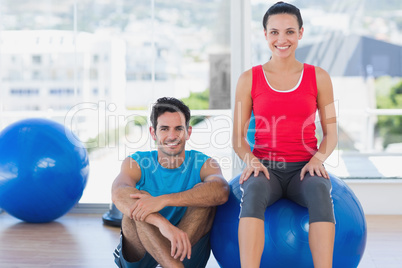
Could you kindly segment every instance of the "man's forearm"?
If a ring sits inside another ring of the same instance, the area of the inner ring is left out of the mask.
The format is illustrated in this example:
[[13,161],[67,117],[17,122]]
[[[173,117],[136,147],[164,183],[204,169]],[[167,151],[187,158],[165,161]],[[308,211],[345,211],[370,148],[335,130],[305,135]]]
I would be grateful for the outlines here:
[[197,185],[191,189],[182,192],[170,194],[163,196],[165,200],[165,206],[195,207],[207,207],[220,205],[226,202],[228,198],[229,186],[224,182],[218,179],[219,180],[214,180],[206,181]]
[[170,222],[159,213],[153,213],[149,215],[148,215],[145,220],[146,223],[153,225],[160,229],[165,224],[170,224]]
[[[118,194],[117,192],[116,195],[120,196],[113,201],[116,206],[123,214],[131,219],[132,219],[131,211],[133,204],[138,201],[137,200],[130,197],[130,194],[136,194],[141,193],[141,191],[135,188],[131,187],[125,187],[123,188],[118,190]],[[152,225],[157,226],[155,227],[160,228],[164,225],[162,224],[166,224],[171,223],[159,213],[155,211],[155,213],[150,214],[146,217],[145,222]]]
[[140,193],[140,191],[134,187],[126,186],[121,186],[119,187],[113,188],[112,193],[112,201],[119,210],[125,215],[131,218],[130,216],[132,207],[136,200],[130,198],[130,194],[133,194]]

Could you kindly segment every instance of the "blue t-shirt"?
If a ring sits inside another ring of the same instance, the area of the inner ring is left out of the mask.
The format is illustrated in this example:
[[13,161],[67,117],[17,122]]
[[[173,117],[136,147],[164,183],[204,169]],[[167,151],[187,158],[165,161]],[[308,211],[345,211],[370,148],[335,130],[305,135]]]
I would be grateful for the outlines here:
[[[141,169],[141,178],[135,187],[139,190],[144,190],[154,197],[166,194],[181,192],[191,189],[197,184],[201,182],[200,174],[201,168],[209,157],[198,151],[191,150],[189,151],[185,151],[185,160],[178,168],[172,169],[165,168],[159,164],[157,156],[159,152],[155,151],[137,152],[129,156],[138,163]],[[164,207],[159,213],[167,219],[174,225],[177,225],[180,220],[183,216],[186,210],[186,207]]]

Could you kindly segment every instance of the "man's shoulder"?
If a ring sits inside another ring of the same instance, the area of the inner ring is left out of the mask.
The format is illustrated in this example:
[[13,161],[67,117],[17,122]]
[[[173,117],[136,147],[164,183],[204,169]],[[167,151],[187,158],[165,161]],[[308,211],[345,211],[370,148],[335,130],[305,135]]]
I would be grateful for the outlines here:
[[211,157],[199,151],[195,150],[186,150],[186,153],[189,157],[194,158],[204,158],[206,159]]
[[149,158],[154,157],[156,152],[157,151],[137,151],[128,156],[133,159],[137,161],[138,159]]
[[199,151],[193,150],[189,150],[191,151],[186,151],[186,159],[187,165],[193,166],[196,169],[201,169],[203,165],[207,162],[207,160],[211,158],[211,157]]

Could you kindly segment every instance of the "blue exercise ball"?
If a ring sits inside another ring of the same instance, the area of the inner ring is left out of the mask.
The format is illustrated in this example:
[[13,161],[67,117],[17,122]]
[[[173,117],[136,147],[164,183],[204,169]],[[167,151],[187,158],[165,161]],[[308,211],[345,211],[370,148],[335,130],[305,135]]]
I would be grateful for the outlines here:
[[73,133],[62,125],[56,122],[45,119],[24,119],[8,126],[0,134],[0,207],[10,214],[26,222],[37,223],[50,222],[68,212],[80,199],[86,186],[89,169],[89,164],[86,150]]
[[[309,217],[307,209],[287,199],[281,199],[265,210],[265,244],[260,267],[270,267],[281,268],[296,267],[301,268],[314,267],[308,239]],[[330,174],[332,186],[332,195],[336,222],[333,267],[338,268],[353,268],[357,267],[364,253],[367,235],[366,222],[363,210],[357,198],[350,188],[340,179]],[[220,267],[227,268],[233,268],[240,267],[240,259],[238,241],[238,230],[241,194],[239,183],[239,175],[229,182],[231,190],[228,202],[218,207],[211,233],[211,245],[213,253]]]

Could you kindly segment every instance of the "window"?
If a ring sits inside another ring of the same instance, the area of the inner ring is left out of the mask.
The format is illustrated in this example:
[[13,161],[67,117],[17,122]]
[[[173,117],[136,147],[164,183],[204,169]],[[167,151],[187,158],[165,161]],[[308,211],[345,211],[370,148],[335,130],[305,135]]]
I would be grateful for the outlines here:
[[10,94],[14,96],[35,96],[39,95],[39,89],[31,89],[23,88],[15,89],[17,88],[13,88],[11,89],[10,90]]
[[41,64],[42,62],[42,56],[38,55],[33,55],[32,58],[32,63],[37,64]]
[[99,55],[93,55],[93,60],[92,60],[94,64],[95,64],[99,62]]
[[[119,128],[119,115],[114,111],[127,109],[127,114],[134,113],[147,118],[146,110],[158,97],[173,96],[193,102],[192,98],[203,100],[203,105],[196,109],[215,108],[209,107],[208,96],[214,97],[210,76],[211,55],[224,54],[226,59],[230,59],[230,0],[161,1],[157,0],[122,1],[108,0],[103,1],[79,0],[67,1],[39,0],[33,5],[27,2],[6,0],[0,3],[2,13],[0,43],[0,69],[6,76],[1,77],[0,92],[6,92],[0,96],[0,101],[8,104],[1,106],[9,112],[17,111],[24,107],[30,111],[37,110],[41,112],[51,109],[67,113],[77,105],[87,104],[91,107],[97,107],[98,111],[86,109],[77,113],[76,122],[71,127],[84,142],[101,137],[110,136],[112,132]],[[91,152],[91,176],[105,177],[103,182],[93,184],[97,180],[89,179],[86,192],[81,201],[85,203],[110,203],[110,184],[119,169],[119,162],[129,151],[140,149],[136,144],[149,145],[147,129],[142,123],[130,127],[136,135],[139,130],[145,142],[135,141],[124,134],[118,138],[132,145],[123,149],[116,148],[117,140],[112,141],[107,146],[100,144],[97,151]],[[117,152],[118,157],[112,167],[101,163],[100,155],[106,152]],[[106,124],[111,129],[102,128],[102,118],[94,119],[102,116],[111,121]],[[64,124],[65,116],[55,116],[51,118]],[[224,99],[229,99],[230,91],[227,87]],[[32,88],[21,87],[28,80]],[[4,55],[11,59],[12,64],[6,62]],[[16,102],[17,98],[23,99],[24,103]],[[7,124],[8,120],[2,120],[3,124]],[[216,101],[217,105],[224,102]],[[84,117],[87,112],[90,116]]]
[[[398,97],[402,100],[402,59],[394,56],[402,53],[402,39],[398,38],[402,31],[402,24],[395,17],[398,10],[402,10],[402,4],[391,1],[386,1],[381,5],[374,1],[357,1],[346,5],[347,1],[290,1],[299,8],[303,17],[304,33],[296,51],[296,57],[299,61],[322,67],[330,74],[334,90],[335,103],[337,109],[339,140],[337,149],[333,158],[333,166],[339,176],[361,176],[366,173],[367,177],[380,176],[377,174],[394,174],[391,176],[402,176],[396,168],[397,164],[385,168],[381,166],[380,161],[384,163],[388,161],[377,159],[375,155],[387,153],[387,146],[391,145],[390,152],[402,144],[402,101],[397,101]],[[251,65],[263,64],[268,61],[271,55],[263,33],[262,19],[268,7],[277,1],[271,1],[251,0],[251,21],[249,34],[251,38]],[[353,167],[353,163],[350,159],[364,159],[364,170]],[[395,102],[391,101],[393,95]],[[371,159],[376,159],[374,163]]]
[[93,80],[97,80],[98,78],[98,70],[94,68],[91,68],[90,71],[90,79]]
[[54,88],[49,90],[49,95],[58,96],[70,96],[74,95],[74,89],[70,88],[60,88],[54,89]]

